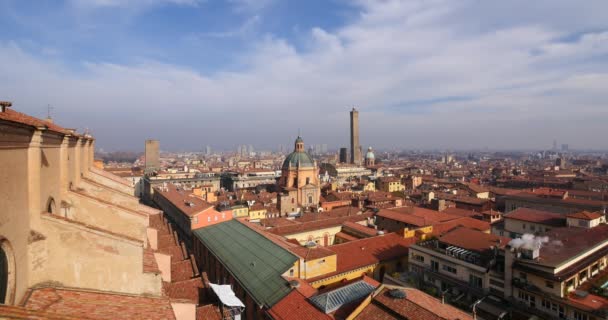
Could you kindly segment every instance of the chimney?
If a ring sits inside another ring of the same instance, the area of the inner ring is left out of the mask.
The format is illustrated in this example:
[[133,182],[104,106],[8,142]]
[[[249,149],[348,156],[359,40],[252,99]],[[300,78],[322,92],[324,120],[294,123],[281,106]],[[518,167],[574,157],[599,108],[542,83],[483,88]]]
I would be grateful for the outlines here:
[[6,108],[11,107],[12,105],[12,103],[8,101],[0,101],[0,113],[2,113],[6,112]]

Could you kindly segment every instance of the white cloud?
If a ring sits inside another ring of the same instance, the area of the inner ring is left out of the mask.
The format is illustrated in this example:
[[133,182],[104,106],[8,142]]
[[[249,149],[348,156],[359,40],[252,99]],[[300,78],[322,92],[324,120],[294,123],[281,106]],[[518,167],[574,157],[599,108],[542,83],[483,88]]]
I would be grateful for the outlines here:
[[[608,148],[608,144],[599,135],[608,116],[605,106],[608,94],[604,87],[608,80],[607,39],[608,21],[598,21],[595,12],[607,9],[605,2],[589,3],[585,6],[572,6],[560,1],[545,3],[554,18],[532,6],[533,15],[518,1],[488,6],[477,1],[360,1],[361,13],[358,19],[336,30],[311,29],[305,50],[299,50],[286,39],[268,35],[241,56],[244,69],[204,75],[192,69],[150,61],[133,66],[93,61],[84,64],[84,71],[75,72],[60,63],[36,57],[11,42],[0,46],[0,86],[10,93],[17,109],[37,110],[48,103],[54,104],[59,117],[93,129],[102,145],[139,146],[145,138],[153,136],[176,148],[195,147],[220,141],[226,144],[248,143],[272,146],[279,142],[287,144],[300,127],[308,142],[347,145],[348,110],[353,106],[360,107],[363,143],[382,147],[536,147],[547,145],[555,138],[573,146]],[[503,19],[497,25],[485,18],[522,10],[526,12],[523,18],[510,22]],[[562,9],[567,11],[570,20],[588,20],[586,24],[564,22]],[[588,31],[590,25],[601,31]]]
[[170,4],[184,6],[198,6],[207,0],[70,0],[71,5],[78,9],[87,9],[110,8],[146,8],[166,4]]

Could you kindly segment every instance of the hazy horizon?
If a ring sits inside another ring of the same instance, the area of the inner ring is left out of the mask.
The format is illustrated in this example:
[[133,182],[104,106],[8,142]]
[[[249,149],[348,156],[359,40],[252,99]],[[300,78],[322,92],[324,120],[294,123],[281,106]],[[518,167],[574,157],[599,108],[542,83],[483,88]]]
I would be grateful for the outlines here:
[[0,0],[0,100],[12,101],[14,110],[44,118],[50,103],[55,122],[66,127],[88,128],[97,140],[96,145],[108,151],[143,151],[144,139],[159,139],[163,150],[199,150],[207,146],[232,150],[239,144],[254,145],[256,149],[275,150],[280,143],[289,150],[300,131],[307,145],[327,143],[331,148],[349,145],[349,110],[355,106],[360,112],[360,141],[364,148],[440,149],[549,150],[554,140],[573,149],[608,150],[608,141],[601,136],[608,118],[608,25],[606,1],[577,2],[560,0],[491,2],[442,0],[424,1],[358,1],[200,0],[74,0],[39,2]]

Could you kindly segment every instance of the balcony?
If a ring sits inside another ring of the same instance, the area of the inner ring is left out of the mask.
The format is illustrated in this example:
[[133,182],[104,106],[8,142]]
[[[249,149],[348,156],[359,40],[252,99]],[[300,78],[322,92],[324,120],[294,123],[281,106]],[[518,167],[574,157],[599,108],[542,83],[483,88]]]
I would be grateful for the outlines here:
[[442,255],[474,265],[484,269],[488,267],[490,259],[484,255],[473,251],[461,248],[454,246],[448,246],[443,249],[441,244],[436,238],[431,240],[423,241],[417,244],[419,246],[433,251],[441,254]]
[[440,280],[445,283],[450,284],[478,296],[486,296],[489,292],[489,288],[482,288],[474,286],[467,282],[457,279],[453,278],[446,274],[442,273],[438,270],[434,270],[430,267],[426,266],[422,268],[424,273]]

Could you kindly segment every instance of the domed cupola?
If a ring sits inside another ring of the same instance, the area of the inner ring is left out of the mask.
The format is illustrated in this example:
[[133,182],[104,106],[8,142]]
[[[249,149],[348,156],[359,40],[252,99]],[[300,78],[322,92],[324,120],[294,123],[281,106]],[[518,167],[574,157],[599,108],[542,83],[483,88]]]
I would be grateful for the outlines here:
[[365,165],[368,166],[373,166],[375,163],[375,156],[372,148],[371,145],[368,149],[368,150],[365,157]]
[[305,151],[304,142],[302,138],[298,136],[294,144],[294,152],[288,155],[282,165],[282,169],[289,169],[290,167],[297,168],[312,168],[315,166],[314,162],[309,154]]

